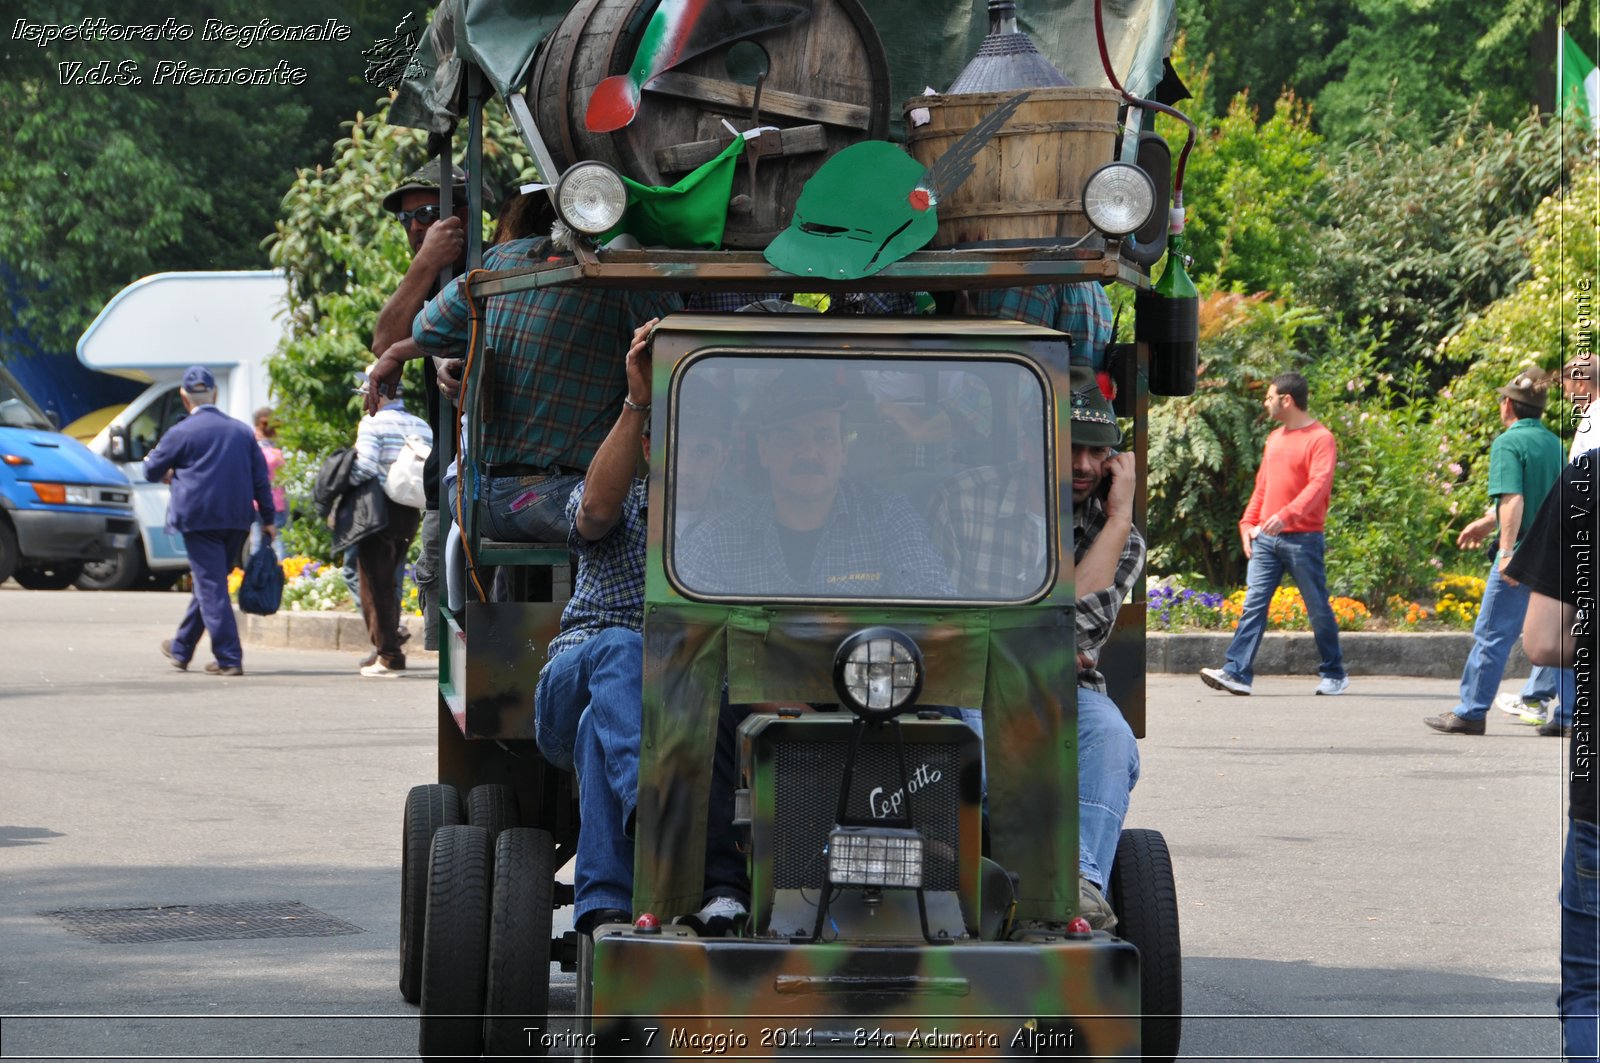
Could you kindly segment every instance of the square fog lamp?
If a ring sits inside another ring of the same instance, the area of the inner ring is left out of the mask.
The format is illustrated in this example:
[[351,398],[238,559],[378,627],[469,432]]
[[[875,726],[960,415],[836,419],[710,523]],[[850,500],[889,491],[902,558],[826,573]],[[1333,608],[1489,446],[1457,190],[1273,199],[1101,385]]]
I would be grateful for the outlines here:
[[924,839],[916,829],[865,827],[836,827],[830,836],[828,849],[830,881],[834,885],[917,889],[922,885]]

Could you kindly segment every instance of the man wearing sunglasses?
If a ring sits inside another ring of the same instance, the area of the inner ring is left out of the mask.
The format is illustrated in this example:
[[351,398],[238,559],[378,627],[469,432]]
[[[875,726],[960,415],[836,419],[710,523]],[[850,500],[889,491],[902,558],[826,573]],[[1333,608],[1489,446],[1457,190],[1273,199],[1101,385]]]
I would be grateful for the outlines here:
[[[411,323],[417,312],[451,275],[459,275],[465,267],[467,209],[467,178],[460,166],[451,166],[453,214],[440,218],[439,203],[443,162],[436,156],[383,198],[382,205],[404,228],[414,256],[398,287],[380,311],[374,325],[371,349],[379,360],[368,370],[367,413],[374,414],[397,395],[404,362],[425,354],[410,338]],[[431,650],[437,648],[437,575],[433,569],[439,537],[439,517],[437,459],[431,455],[425,470],[425,504],[421,524],[421,553],[415,570],[425,625],[424,646]],[[425,417],[430,425],[438,425],[440,403],[436,367],[433,359],[423,359]],[[362,667],[370,666],[377,658],[363,659]]]

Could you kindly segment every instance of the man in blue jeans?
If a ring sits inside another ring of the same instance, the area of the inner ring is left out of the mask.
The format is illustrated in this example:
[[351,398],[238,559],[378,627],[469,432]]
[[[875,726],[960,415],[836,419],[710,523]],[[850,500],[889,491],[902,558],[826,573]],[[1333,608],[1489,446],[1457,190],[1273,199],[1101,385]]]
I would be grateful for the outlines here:
[[1203,668],[1199,675],[1209,687],[1236,695],[1252,694],[1253,664],[1265,630],[1271,599],[1286,572],[1294,581],[1303,598],[1321,660],[1317,695],[1342,695],[1348,686],[1335,618],[1329,603],[1325,580],[1324,531],[1338,449],[1332,433],[1308,413],[1308,385],[1301,373],[1287,372],[1272,379],[1263,403],[1269,417],[1280,425],[1268,435],[1253,494],[1240,524],[1241,543],[1248,563],[1246,600],[1223,668]]
[[1564,1059],[1595,1061],[1600,1010],[1600,825],[1600,796],[1592,755],[1600,650],[1594,618],[1597,600],[1593,578],[1596,543],[1600,541],[1600,525],[1594,500],[1600,451],[1588,450],[1579,453],[1561,475],[1504,574],[1529,590],[1529,601],[1521,636],[1529,656],[1536,664],[1561,667],[1573,680],[1568,704],[1573,728],[1566,765],[1569,780],[1568,823],[1560,898],[1562,912],[1560,1012],[1563,1026]]
[[1499,415],[1505,430],[1491,444],[1488,488],[1495,510],[1467,526],[1457,539],[1462,548],[1478,547],[1498,527],[1497,559],[1491,564],[1474,629],[1474,642],[1462,675],[1458,702],[1450,711],[1422,719],[1426,726],[1445,734],[1484,735],[1486,716],[1497,695],[1511,649],[1520,634],[1528,604],[1528,589],[1503,575],[1550,489],[1561,475],[1563,454],[1560,439],[1542,424],[1549,380],[1539,370],[1524,370],[1499,390]]
[[[632,822],[637,800],[639,752],[642,726],[643,620],[648,529],[646,481],[634,477],[641,446],[648,456],[652,374],[647,342],[654,319],[636,331],[626,357],[628,391],[622,411],[568,502],[569,543],[579,562],[574,588],[536,688],[535,733],[540,752],[555,766],[577,773],[582,820],[575,863],[575,929],[586,934],[607,923],[630,921],[633,875]],[[716,934],[745,912],[748,889],[732,829],[735,731],[744,712],[723,705],[708,819],[705,908],[689,922],[702,932]],[[691,395],[681,418],[683,450],[708,455],[714,466],[705,477],[680,477],[678,503],[692,510],[705,503],[685,485],[693,482],[708,495],[727,453],[721,434],[732,418],[708,401],[701,407]]]

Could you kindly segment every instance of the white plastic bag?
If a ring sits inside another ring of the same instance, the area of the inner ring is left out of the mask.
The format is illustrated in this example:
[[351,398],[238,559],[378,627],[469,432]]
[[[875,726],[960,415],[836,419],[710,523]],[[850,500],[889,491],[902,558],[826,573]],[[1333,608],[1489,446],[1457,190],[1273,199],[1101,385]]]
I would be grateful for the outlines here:
[[431,452],[431,446],[420,435],[412,434],[407,437],[404,447],[386,472],[384,487],[385,494],[393,503],[421,510],[425,504],[424,469],[425,463]]

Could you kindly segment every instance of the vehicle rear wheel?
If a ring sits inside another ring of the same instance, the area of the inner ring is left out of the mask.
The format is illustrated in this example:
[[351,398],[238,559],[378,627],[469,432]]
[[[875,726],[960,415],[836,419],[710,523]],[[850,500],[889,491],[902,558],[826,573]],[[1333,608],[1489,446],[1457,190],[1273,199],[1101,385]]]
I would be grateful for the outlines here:
[[79,576],[82,568],[81,563],[71,562],[53,562],[42,565],[17,568],[13,574],[17,582],[23,587],[30,590],[62,590],[70,587]]
[[77,588],[88,591],[103,591],[126,590],[133,586],[145,572],[142,548],[136,541],[130,548],[117,551],[108,559],[85,562],[76,581]]
[[419,1053],[425,1060],[476,1059],[482,1053],[488,930],[491,850],[485,829],[468,825],[446,825],[435,833],[430,857],[421,979]]
[[554,875],[554,844],[550,834],[542,829],[513,827],[501,832],[495,847],[486,987],[485,1052],[486,1056],[543,1057],[548,1047],[540,1041],[548,1012]]
[[400,948],[400,989],[406,1002],[414,1004],[419,1001],[429,868],[429,853],[434,833],[442,826],[460,824],[462,820],[459,793],[454,787],[439,784],[413,786],[407,797],[403,825]]
[[5,519],[0,519],[0,583],[3,583],[13,575],[18,559],[18,547],[15,533]]
[[502,831],[521,825],[516,793],[510,786],[499,784],[485,784],[474,787],[468,794],[466,823],[486,828],[492,846]]
[[1146,1061],[1171,1061],[1177,1054],[1181,1037],[1182,1003],[1181,947],[1176,892],[1169,849],[1159,831],[1131,828],[1121,833],[1111,877],[1111,904],[1118,918],[1117,934],[1137,947],[1140,953],[1142,1054]]

